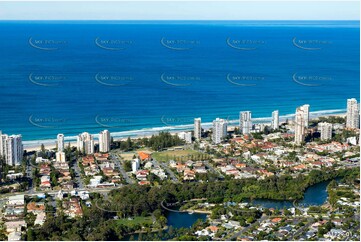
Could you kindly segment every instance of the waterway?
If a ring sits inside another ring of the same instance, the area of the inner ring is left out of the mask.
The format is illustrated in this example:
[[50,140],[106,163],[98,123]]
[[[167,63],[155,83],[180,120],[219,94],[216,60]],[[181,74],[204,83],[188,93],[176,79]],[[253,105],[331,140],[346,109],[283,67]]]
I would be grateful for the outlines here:
[[[312,206],[319,206],[325,203],[328,197],[327,188],[327,187],[331,180],[327,181],[326,181],[318,183],[306,189],[303,199],[296,202],[299,206],[303,207]],[[254,205],[260,206],[266,208],[275,208],[279,209],[286,208],[290,208],[294,206],[292,201],[282,201],[263,199],[256,199],[251,202]]]
[[[318,183],[306,189],[303,199],[297,202],[298,206],[306,207],[307,206],[315,206],[324,204],[328,198],[327,187],[331,180]],[[207,214],[192,213],[194,214],[184,213],[180,213],[169,211],[166,213],[167,221],[167,225],[176,228],[188,228],[192,226],[198,219],[206,220]],[[263,199],[255,199],[250,203],[255,206],[260,206],[266,208],[276,208],[280,209],[285,208],[290,208],[294,206],[292,201],[282,201]],[[133,239],[138,240],[138,234],[135,234]]]

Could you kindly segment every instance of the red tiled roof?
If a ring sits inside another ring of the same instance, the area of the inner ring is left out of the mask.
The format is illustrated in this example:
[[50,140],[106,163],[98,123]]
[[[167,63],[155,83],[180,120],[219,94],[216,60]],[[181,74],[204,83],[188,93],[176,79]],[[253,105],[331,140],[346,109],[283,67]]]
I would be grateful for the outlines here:
[[138,152],[138,154],[141,160],[151,159],[149,158],[151,158],[151,154],[143,152]]

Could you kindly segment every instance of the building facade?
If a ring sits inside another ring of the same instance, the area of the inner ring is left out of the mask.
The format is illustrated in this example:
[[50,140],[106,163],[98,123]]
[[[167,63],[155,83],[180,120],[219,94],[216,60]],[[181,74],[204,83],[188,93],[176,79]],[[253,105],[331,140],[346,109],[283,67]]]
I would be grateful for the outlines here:
[[271,127],[272,129],[277,130],[279,127],[279,112],[280,111],[276,110],[272,112],[272,116]]
[[310,105],[306,104],[300,107],[303,110],[304,114],[304,122],[306,129],[309,125],[309,113]]
[[179,132],[178,135],[179,138],[185,140],[186,143],[192,143],[192,133],[190,132]]
[[77,138],[77,148],[80,152],[84,152],[86,154],[93,154],[94,152],[94,140],[93,136],[86,132],[83,133],[78,135]]
[[108,130],[104,130],[99,133],[99,152],[108,152],[110,151],[110,147],[111,139],[110,132]]
[[295,144],[300,145],[304,140],[306,131],[305,124],[305,117],[304,110],[301,105],[301,107],[296,108],[295,121]]
[[140,166],[140,160],[136,158],[136,160],[135,158],[132,162],[132,171],[133,173],[137,172]]
[[359,128],[359,107],[356,99],[354,98],[350,99],[347,99],[347,105],[346,124],[346,128],[350,128],[354,129]]
[[252,129],[251,112],[249,111],[242,111],[241,113],[240,111],[239,124],[240,128],[240,132],[243,134],[248,134],[250,133]]
[[227,135],[227,121],[223,119],[217,118],[217,119],[213,121],[213,127],[212,140],[214,144],[217,144],[222,142],[223,138],[225,138]]
[[66,159],[65,152],[58,151],[57,153],[56,151],[56,161],[59,162],[66,162]]
[[195,118],[194,121],[194,136],[196,140],[200,140],[201,138],[201,129],[202,131],[201,124],[201,118]]
[[11,166],[20,166],[23,158],[23,151],[22,136],[20,135],[13,135],[9,136],[6,134],[2,134],[0,131],[0,156],[3,157],[6,163],[7,164]]
[[64,135],[62,134],[58,134],[57,137],[57,149],[59,152],[63,152],[64,150]]
[[320,133],[320,136],[321,140],[330,140],[332,137],[332,124],[330,123],[323,122],[318,124],[318,129]]

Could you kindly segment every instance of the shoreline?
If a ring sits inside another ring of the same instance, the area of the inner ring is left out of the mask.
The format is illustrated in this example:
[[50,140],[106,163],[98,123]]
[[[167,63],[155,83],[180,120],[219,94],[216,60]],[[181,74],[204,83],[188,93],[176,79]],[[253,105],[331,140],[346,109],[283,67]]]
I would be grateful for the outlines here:
[[211,215],[212,213],[213,212],[208,210],[204,210],[194,209],[196,210],[190,209],[185,209],[187,210],[183,210],[183,211],[194,214],[204,214]]
[[[158,127],[154,127],[152,131],[144,131],[150,133],[145,135],[132,135],[133,131],[126,131],[116,132],[110,133],[113,137],[114,141],[125,141],[129,136],[132,140],[142,138],[149,138],[153,135],[166,130],[162,130]],[[24,150],[27,150],[27,152],[34,151],[38,151],[41,149],[41,145],[44,144],[45,149],[52,149],[56,148],[56,139],[50,139],[48,140],[35,140],[23,141]],[[324,114],[320,113],[320,114],[310,112],[310,120],[316,119],[320,117],[346,117],[346,112],[331,114]],[[193,124],[189,124],[187,125],[179,125],[179,128],[173,127],[175,130],[171,131],[167,131],[173,135],[186,131],[193,131]],[[270,123],[269,118],[255,118],[254,124],[265,124]],[[233,127],[238,127],[237,120],[231,120],[227,128],[231,130],[235,128]],[[64,146],[67,147],[69,142],[71,146],[76,146],[77,141],[72,139],[68,141],[64,141]],[[280,123],[284,122],[288,119],[292,118],[295,115],[285,115],[279,119]],[[211,123],[206,123],[202,124],[202,129],[206,130],[210,129],[212,125]],[[125,133],[124,136],[126,137],[117,137],[113,135],[118,133]],[[94,140],[94,144],[98,144],[98,140]],[[97,137],[97,134],[91,134],[96,137]],[[173,128],[170,125],[169,129]],[[125,134],[128,133],[128,135]]]

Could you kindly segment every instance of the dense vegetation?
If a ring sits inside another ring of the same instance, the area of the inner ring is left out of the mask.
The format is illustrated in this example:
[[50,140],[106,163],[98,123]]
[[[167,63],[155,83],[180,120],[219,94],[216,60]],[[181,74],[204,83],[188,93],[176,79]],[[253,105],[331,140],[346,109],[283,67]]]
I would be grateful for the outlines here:
[[316,119],[310,121],[310,126],[315,126],[319,123],[324,122],[335,124],[337,123],[342,124],[346,123],[346,119],[345,117],[335,116],[330,116],[328,117],[319,117]]
[[[109,195],[108,200],[103,199],[98,195],[92,201],[98,201],[89,208],[83,205],[84,215],[82,218],[74,219],[69,219],[62,215],[58,216],[49,213],[48,218],[42,227],[29,228],[26,240],[115,240],[124,239],[124,236],[139,229],[140,227],[129,227],[120,223],[116,223],[113,219],[114,216],[124,217],[133,216],[147,216],[151,214],[161,221],[163,217],[160,204],[164,199],[168,202],[183,201],[195,198],[208,198],[208,202],[240,201],[246,198],[291,199],[298,199],[302,198],[304,190],[308,187],[319,182],[339,177],[359,177],[359,170],[356,168],[351,170],[345,170],[335,171],[331,169],[317,170],[311,171],[308,176],[299,175],[296,179],[289,176],[273,177],[258,181],[256,179],[240,180],[232,180],[220,182],[198,183],[166,184],[160,187],[129,185],[117,190],[112,191]],[[186,239],[191,240],[192,238],[188,230],[178,230],[171,233],[177,240]],[[141,239],[148,239],[155,238],[149,234]],[[161,231],[159,236],[164,235]],[[254,216],[259,217],[256,213]],[[168,236],[169,239],[173,238]]]
[[176,146],[184,144],[185,141],[181,139],[176,135],[173,135],[168,132],[161,132],[157,135],[153,135],[149,138],[143,138],[133,141],[129,138],[125,141],[114,141],[113,144],[114,148],[120,148],[120,149],[125,151],[129,151],[142,146],[144,146],[154,149],[152,150],[160,151],[168,147]]
[[286,175],[278,177],[274,176],[261,180],[252,179],[220,181],[216,182],[200,183],[166,184],[161,187],[155,187],[130,185],[111,192],[113,210],[121,211],[124,216],[131,216],[144,214],[148,214],[157,209],[160,209],[160,203],[164,200],[171,202],[184,201],[196,198],[207,198],[209,202],[217,203],[231,201],[240,202],[246,199],[254,199],[259,198],[281,200],[289,200],[302,199],[306,188],[319,182],[332,179],[339,176],[344,176],[358,170],[343,170],[335,171],[331,169],[325,169],[323,170],[312,170],[308,176],[299,175],[296,179]]

